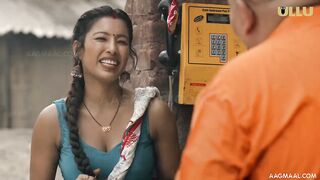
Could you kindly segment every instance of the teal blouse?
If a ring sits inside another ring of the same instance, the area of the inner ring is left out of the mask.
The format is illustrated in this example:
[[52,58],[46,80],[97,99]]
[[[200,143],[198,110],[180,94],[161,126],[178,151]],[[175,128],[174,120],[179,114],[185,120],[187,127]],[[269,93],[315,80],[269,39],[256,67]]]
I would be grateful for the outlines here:
[[[145,180],[152,179],[155,173],[155,154],[153,142],[150,136],[148,128],[148,117],[149,116],[145,115],[141,127],[141,136],[137,145],[134,159],[129,169],[125,179],[128,180]],[[58,116],[60,127],[61,138],[59,164],[62,174],[65,180],[75,180],[80,173],[74,160],[74,156],[72,150],[69,139],[69,129],[64,115],[66,111],[66,105],[64,99],[61,99],[54,101],[58,112]],[[98,168],[102,169],[98,177],[99,180],[105,179],[111,172],[118,161],[120,157],[120,150],[122,142],[121,142],[108,152],[101,151],[87,144],[80,138],[80,143],[89,159],[91,167],[94,169]]]

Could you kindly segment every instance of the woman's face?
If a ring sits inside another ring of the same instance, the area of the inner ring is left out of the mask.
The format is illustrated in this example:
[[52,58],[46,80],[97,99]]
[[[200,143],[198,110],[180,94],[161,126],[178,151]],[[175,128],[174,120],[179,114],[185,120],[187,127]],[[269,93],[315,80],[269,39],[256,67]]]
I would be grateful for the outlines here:
[[91,28],[91,29],[87,34],[85,38],[84,46],[84,50],[82,56],[82,60],[83,72],[86,77],[96,78],[105,81],[111,82],[117,80],[120,75],[125,69],[129,55],[129,41],[128,30],[126,25],[124,21],[118,18],[108,17],[103,17],[96,21]]

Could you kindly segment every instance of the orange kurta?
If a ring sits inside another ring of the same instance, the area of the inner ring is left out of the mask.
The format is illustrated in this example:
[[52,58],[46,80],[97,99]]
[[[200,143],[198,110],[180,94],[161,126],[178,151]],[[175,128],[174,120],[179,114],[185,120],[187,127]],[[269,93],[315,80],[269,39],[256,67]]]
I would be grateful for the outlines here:
[[223,68],[210,84],[198,97],[195,106],[190,133],[187,142],[176,179],[187,180],[194,180],[219,179],[224,180],[249,178],[247,179],[263,180],[272,177],[280,177],[281,173],[287,173],[301,177],[305,173],[315,173],[320,180],[320,6],[314,9],[314,17],[289,17],[283,20],[269,38],[257,46],[244,53]]

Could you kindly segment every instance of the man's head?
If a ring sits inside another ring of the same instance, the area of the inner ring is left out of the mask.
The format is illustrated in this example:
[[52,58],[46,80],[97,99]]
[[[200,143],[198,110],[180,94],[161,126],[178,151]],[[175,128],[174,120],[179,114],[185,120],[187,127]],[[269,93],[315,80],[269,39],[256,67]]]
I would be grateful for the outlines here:
[[320,0],[228,0],[231,7],[231,22],[235,31],[249,48],[253,47],[266,39],[270,34],[280,23],[284,18],[277,14],[277,10],[279,6],[294,6],[292,7],[301,6],[308,6],[320,3]]

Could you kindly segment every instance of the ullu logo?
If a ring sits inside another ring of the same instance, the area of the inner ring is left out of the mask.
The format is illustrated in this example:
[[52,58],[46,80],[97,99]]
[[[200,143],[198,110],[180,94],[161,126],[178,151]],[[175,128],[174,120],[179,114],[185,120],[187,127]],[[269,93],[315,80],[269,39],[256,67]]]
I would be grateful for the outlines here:
[[313,16],[313,7],[288,7],[280,6],[282,7],[278,7],[278,15],[281,16]]

